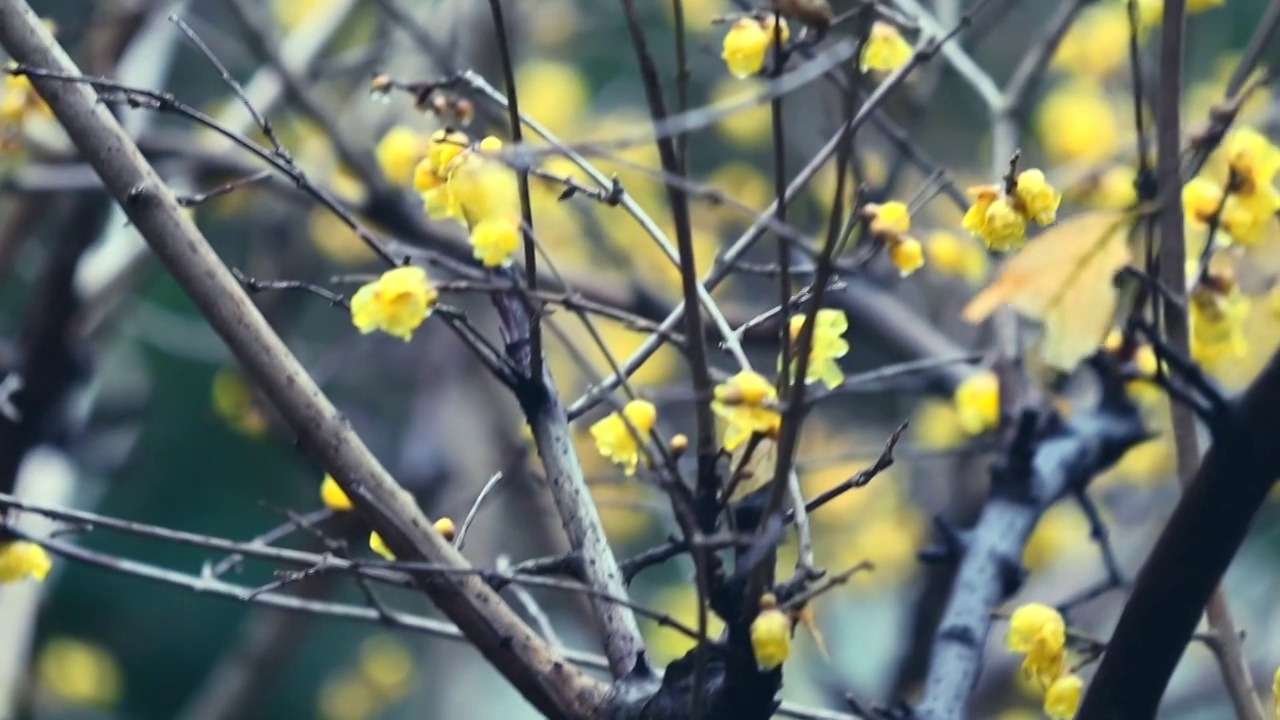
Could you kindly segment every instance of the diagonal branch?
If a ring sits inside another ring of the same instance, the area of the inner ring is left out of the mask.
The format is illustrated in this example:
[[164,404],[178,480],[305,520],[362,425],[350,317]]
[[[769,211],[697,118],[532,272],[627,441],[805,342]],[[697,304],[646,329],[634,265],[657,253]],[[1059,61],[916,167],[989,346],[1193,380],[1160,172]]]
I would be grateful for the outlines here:
[[[142,156],[133,142],[87,86],[37,77],[33,81],[72,140],[164,264],[300,438],[302,444],[334,475],[362,514],[400,557],[426,560],[448,566],[465,567],[465,560],[433,530],[408,493],[398,486],[259,313],[192,222],[184,216],[173,195]],[[553,717],[589,717],[607,688],[572,669],[515,615],[479,577],[419,574],[415,580],[497,669],[540,711]],[[24,0],[0,0],[0,42],[17,61],[67,74],[79,74],[76,67]]]

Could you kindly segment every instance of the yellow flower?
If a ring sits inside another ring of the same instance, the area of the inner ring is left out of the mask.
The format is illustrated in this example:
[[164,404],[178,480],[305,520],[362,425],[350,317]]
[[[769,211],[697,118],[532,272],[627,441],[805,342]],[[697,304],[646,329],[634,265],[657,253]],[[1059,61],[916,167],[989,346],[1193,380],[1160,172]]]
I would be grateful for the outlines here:
[[369,686],[373,687],[384,700],[394,700],[402,697],[411,689],[414,676],[414,664],[412,655],[405,645],[390,635],[377,635],[366,640],[360,645],[359,668],[359,675]]
[[372,531],[369,537],[369,546],[372,551],[383,558],[388,561],[395,561],[395,556],[390,550],[381,537],[376,531]]
[[870,229],[874,236],[880,237],[907,233],[910,229],[910,219],[909,210],[906,204],[896,201],[892,201],[881,204],[869,204],[866,209],[870,217]]
[[403,266],[385,272],[380,278],[364,285],[356,292],[351,301],[351,313],[353,324],[365,335],[378,329],[407,341],[430,313],[438,297],[438,291],[430,284],[426,271],[418,266]]
[[881,21],[877,21],[872,24],[869,35],[860,55],[859,68],[864,73],[870,71],[891,72],[905,65],[912,57],[914,50],[894,25]]
[[621,412],[612,413],[591,426],[590,432],[601,455],[624,467],[626,476],[634,475],[639,458],[639,443],[645,443],[656,422],[656,408],[651,402],[637,399],[627,403]]
[[1060,613],[1052,607],[1038,603],[1027,603],[1017,608],[1009,617],[1009,628],[1006,640],[1006,646],[1011,652],[1030,653],[1038,642],[1051,649],[1060,650],[1065,646],[1065,623]]
[[221,368],[215,375],[211,384],[211,398],[215,413],[234,430],[251,437],[259,437],[268,431],[268,420],[255,401],[253,391],[243,377],[237,372],[228,368]]
[[1129,43],[1129,24],[1127,8],[1124,3],[1096,4],[1082,11],[1060,43],[1051,61],[1051,66],[1071,74],[1100,78],[1108,75],[1124,66],[1128,59]]
[[750,636],[753,650],[759,669],[763,672],[768,672],[782,665],[789,655],[791,636],[791,622],[787,615],[777,608],[776,598],[767,592],[760,600],[761,611],[750,626]]
[[498,217],[482,220],[473,227],[470,236],[474,257],[486,267],[501,267],[509,262],[513,253],[520,247],[521,237],[518,223],[510,219]]
[[[757,74],[763,66],[767,54],[774,41],[775,31],[773,15],[766,20],[760,20],[753,17],[743,17],[733,24],[723,40],[722,57],[730,73],[737,78],[745,78]],[[784,19],[780,28],[781,40],[785,43],[789,38],[789,28]]]
[[1192,289],[1189,298],[1189,310],[1191,350],[1192,358],[1207,366],[1213,366],[1224,360],[1244,357],[1248,350],[1245,322],[1248,318],[1250,302],[1233,282],[1226,288],[1216,288],[1202,282]]
[[308,211],[306,222],[308,238],[324,257],[333,262],[342,265],[354,265],[369,262],[377,257],[373,250],[347,225],[337,216],[324,207],[317,206]]
[[433,524],[433,529],[439,534],[448,542],[453,542],[456,536],[457,530],[455,523],[450,517],[443,517],[436,520]]
[[15,582],[28,578],[43,582],[51,568],[51,560],[41,545],[26,541],[16,540],[0,543],[0,584]]
[[888,250],[890,259],[900,272],[901,277],[909,276],[925,264],[924,250],[920,242],[911,236],[900,236],[898,240],[890,244]]
[[[821,381],[831,390],[843,383],[843,374],[836,360],[847,354],[849,347],[842,335],[848,330],[847,316],[839,309],[823,308],[816,313],[814,331],[812,336],[810,357],[806,370],[806,384]],[[790,319],[789,332],[792,342],[791,346],[794,351],[806,319],[806,315],[795,315]]]
[[516,88],[537,88],[534,92],[525,93],[520,99],[520,111],[562,137],[586,117],[590,98],[590,89],[584,75],[574,64],[550,59],[534,59],[522,63],[516,73]]
[[[648,605],[688,627],[696,628],[698,623],[698,593],[693,583],[679,583],[663,587]],[[694,640],[686,635],[660,624],[655,620],[647,618],[641,620],[647,646],[656,662],[667,664],[674,661],[693,648]],[[707,611],[707,636],[716,639],[722,634],[724,627],[723,621],[713,612]]]
[[1055,163],[1075,162],[1091,164],[1110,159],[1120,147],[1122,140],[1122,122],[1112,101],[1103,90],[1101,84],[1085,79],[1077,79],[1057,87],[1046,96],[1037,109],[1035,119],[1037,134],[1046,156]]
[[1099,177],[1097,185],[1092,195],[1092,199],[1099,207],[1107,209],[1126,209],[1135,206],[1138,200],[1136,186],[1136,170],[1128,166],[1116,166],[1107,170]]
[[988,370],[970,375],[957,386],[954,395],[954,403],[961,428],[970,435],[976,435],[995,428],[999,425],[1000,416],[998,379],[994,373]]
[[1026,228],[1026,219],[1009,199],[1005,197],[998,186],[991,185],[973,188],[969,191],[975,202],[967,211],[962,221],[962,226],[973,235],[983,240],[989,249],[1000,252],[1016,249],[1022,245],[1025,240]]
[[351,511],[354,506],[350,499],[331,475],[326,474],[320,489],[320,496],[323,504],[331,510],[339,512]]
[[461,209],[453,197],[448,184],[449,172],[454,160],[467,149],[470,139],[463,132],[438,130],[428,139],[426,155],[416,165],[413,172],[413,188],[420,194],[424,204],[424,211],[430,218],[440,220],[448,218],[463,220]]
[[1049,687],[1062,673],[1065,665],[1065,653],[1061,648],[1054,650],[1047,643],[1039,642],[1026,655],[1021,666],[1021,670],[1024,678],[1030,681],[1034,681],[1042,689]]
[[400,187],[408,185],[414,177],[416,166],[426,153],[425,143],[419,133],[407,126],[399,125],[390,129],[375,146],[375,156],[378,166],[386,180],[393,185]]
[[936,231],[929,236],[924,246],[928,265],[941,273],[961,277],[973,285],[982,282],[987,274],[987,256],[982,247],[953,233],[945,231]]
[[[772,121],[769,102],[758,102],[739,109],[721,118],[715,125],[715,130],[727,142],[736,147],[749,149],[758,147],[768,141],[771,136]],[[765,89],[765,82],[754,80],[742,82],[726,78],[712,88],[709,98],[712,105],[742,103],[751,98],[759,97]]]
[[1279,715],[1280,713],[1280,667],[1278,667],[1273,677],[1273,682],[1271,688],[1273,703],[1273,707]]
[[1202,176],[1198,176],[1192,179],[1185,184],[1182,191],[1182,202],[1187,224],[1206,224],[1217,214],[1219,206],[1222,202],[1223,192],[1219,184]]
[[728,421],[723,444],[725,450],[732,451],[754,433],[760,433],[769,436],[776,434],[782,419],[777,408],[777,394],[773,385],[762,376],[752,370],[744,370],[715,387],[712,409],[719,416]]
[[6,73],[0,83],[0,129],[7,125],[17,126],[33,115],[50,115],[51,111],[32,83],[29,77],[24,75],[10,75]]
[[1046,714],[1053,720],[1071,720],[1075,715],[1080,703],[1083,689],[1083,682],[1078,676],[1071,674],[1056,679],[1049,687],[1045,695],[1043,708]]
[[64,701],[74,704],[104,708],[113,706],[119,699],[123,684],[119,665],[115,658],[104,648],[81,640],[63,637],[49,640],[40,650],[36,664],[37,672],[42,688]]
[[1038,169],[1030,169],[1019,173],[1016,179],[1015,193],[1015,205],[1028,220],[1032,220],[1043,226],[1053,223],[1056,219],[1056,213],[1062,197],[1047,181],[1043,172]]

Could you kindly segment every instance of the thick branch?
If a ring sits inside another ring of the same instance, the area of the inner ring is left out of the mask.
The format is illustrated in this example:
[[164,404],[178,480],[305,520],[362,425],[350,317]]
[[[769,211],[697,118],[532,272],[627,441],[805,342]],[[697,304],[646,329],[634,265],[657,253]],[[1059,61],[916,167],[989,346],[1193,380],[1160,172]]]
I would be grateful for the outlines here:
[[[1007,465],[994,471],[991,494],[974,529],[934,642],[924,696],[916,715],[923,720],[961,720],[982,667],[982,655],[991,626],[990,612],[1015,593],[1023,578],[1021,561],[1024,545],[1040,516],[1054,503],[1110,466],[1127,450],[1146,436],[1137,409],[1124,397],[1122,388],[1115,388],[1104,395],[1104,402],[1094,411],[1077,414],[1062,424],[1060,429],[1046,437],[1015,440]],[[1019,447],[1032,448],[1030,457],[1019,458]]]
[[[466,562],[433,529],[414,502],[381,465],[258,312],[192,222],[183,215],[173,195],[141,155],[136,146],[87,86],[38,77],[34,83],[74,142],[158,256],[303,442],[339,481],[361,512],[399,556],[462,567]],[[590,717],[605,688],[569,667],[477,577],[421,573],[416,580],[444,612],[537,709],[553,717]],[[0,0],[0,41],[17,61],[75,76],[79,71],[23,0]]]

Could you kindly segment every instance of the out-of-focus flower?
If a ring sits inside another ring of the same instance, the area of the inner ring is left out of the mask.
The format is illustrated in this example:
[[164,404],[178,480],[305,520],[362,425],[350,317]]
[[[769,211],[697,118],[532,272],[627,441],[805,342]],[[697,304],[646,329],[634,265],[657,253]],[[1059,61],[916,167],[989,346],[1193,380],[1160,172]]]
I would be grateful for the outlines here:
[[417,329],[431,312],[438,297],[438,292],[430,283],[426,272],[423,268],[415,266],[402,266],[386,272],[376,280],[363,285],[351,299],[351,314],[353,323],[363,335],[379,330],[407,341],[411,339],[413,331]]
[[1095,4],[1083,10],[1062,39],[1051,61],[1051,67],[1076,75],[1081,75],[1099,79],[1109,75],[1123,67],[1128,59],[1130,29],[1127,8],[1123,2]]
[[376,690],[384,702],[393,702],[405,696],[410,688],[413,677],[414,667],[413,656],[401,641],[389,635],[376,635],[366,640],[361,644],[359,654],[359,667],[360,677],[372,688]]
[[611,461],[623,467],[627,476],[634,475],[639,459],[640,443],[647,442],[647,438],[656,423],[656,408],[652,403],[645,400],[636,399],[628,402],[620,412],[611,413],[591,426],[590,431],[599,452]]
[[[829,390],[838,387],[843,381],[844,377],[837,360],[847,354],[849,346],[843,335],[848,329],[847,317],[841,309],[823,308],[816,313],[814,330],[812,335],[810,356],[806,370],[806,384],[821,381]],[[791,340],[790,346],[794,352],[807,317],[799,314],[790,318],[789,333]],[[792,369],[797,359],[793,358]]]
[[940,273],[962,278],[971,284],[981,283],[987,277],[988,259],[982,247],[972,241],[950,232],[940,230],[929,235],[924,244],[924,253],[930,267]]
[[1070,674],[1058,678],[1051,683],[1046,692],[1043,705],[1046,715],[1053,720],[1071,720],[1075,715],[1081,700],[1083,689],[1083,682],[1080,677]]
[[975,373],[966,378],[957,386],[953,400],[960,426],[967,434],[976,435],[998,427],[1000,418],[999,383],[995,373],[988,370]]
[[911,58],[914,52],[913,48],[903,37],[895,25],[882,21],[875,21],[872,25],[866,42],[860,54],[859,67],[863,73],[870,71],[889,72],[896,70],[906,64]]
[[106,708],[115,705],[121,695],[123,683],[120,667],[115,658],[104,648],[82,640],[64,637],[50,639],[41,649],[36,660],[37,673],[41,686],[60,699],[73,704]]
[[[771,110],[768,102],[758,102],[721,117],[714,126],[716,131],[726,142],[740,149],[751,149],[760,147],[770,140],[772,127]],[[736,104],[761,95],[765,87],[764,83],[758,80],[740,81],[726,79],[713,87],[709,99],[712,105]]]
[[51,560],[42,546],[28,541],[14,540],[0,543],[0,584],[16,582],[29,578],[38,581],[44,581],[52,567]]
[[732,25],[724,38],[722,48],[722,57],[730,73],[736,78],[746,78],[759,73],[772,46],[776,35],[780,35],[781,42],[786,43],[790,38],[787,22],[782,19],[780,28],[775,28],[775,15],[769,15],[765,20],[750,16],[741,18]]
[[388,130],[377,144],[374,151],[376,161],[385,179],[394,186],[401,187],[408,186],[413,178],[415,167],[427,153],[427,139],[414,129],[404,125],[397,125]]
[[256,402],[252,391],[247,383],[239,373],[229,368],[222,368],[214,376],[211,387],[212,404],[216,414],[233,429],[245,435],[256,438],[261,436],[268,430],[268,421]]
[[1114,102],[1107,96],[1100,83],[1088,80],[1076,80],[1056,86],[1039,104],[1035,117],[1038,138],[1047,158],[1056,163],[1072,162],[1090,164],[1106,161],[1120,148],[1124,124],[1119,116]]
[[344,512],[352,510],[354,506],[350,499],[331,475],[326,474],[320,489],[320,496],[323,504],[331,510],[338,512]]
[[1192,358],[1209,368],[1225,360],[1243,358],[1248,353],[1248,342],[1244,327],[1249,313],[1250,301],[1232,280],[1200,282],[1191,290],[1189,297],[1189,310],[1191,350]]
[[548,59],[534,59],[522,63],[516,70],[516,86],[520,88],[531,88],[530,92],[520,93],[520,111],[561,137],[572,131],[588,112],[590,100],[590,90],[586,79],[578,67],[569,63]]
[[715,387],[712,408],[717,415],[728,421],[723,443],[724,450],[732,451],[756,432],[770,437],[776,433],[781,422],[781,417],[777,407],[777,393],[772,383],[754,371],[744,370]]
[[789,655],[792,626],[790,618],[778,608],[776,599],[771,593],[765,593],[760,600],[760,612],[750,626],[750,636],[753,650],[759,669],[763,672],[771,671],[783,664]]

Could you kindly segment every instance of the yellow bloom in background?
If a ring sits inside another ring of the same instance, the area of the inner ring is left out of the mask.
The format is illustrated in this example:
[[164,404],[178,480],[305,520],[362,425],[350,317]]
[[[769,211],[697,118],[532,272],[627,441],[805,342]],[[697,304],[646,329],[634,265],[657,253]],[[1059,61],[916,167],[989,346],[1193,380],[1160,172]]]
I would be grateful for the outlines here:
[[[828,389],[835,389],[843,382],[844,376],[836,360],[848,354],[849,346],[843,336],[848,328],[847,317],[841,309],[823,308],[816,313],[809,360],[806,370],[806,384],[822,381]],[[793,353],[798,344],[800,335],[807,319],[805,315],[794,315],[790,320],[789,331]]]
[[910,229],[910,218],[908,206],[902,202],[892,201],[881,204],[869,204],[866,209],[870,216],[870,230],[874,235],[879,236],[907,233]]
[[723,444],[725,450],[731,451],[750,438],[754,432],[769,436],[776,434],[782,420],[777,407],[777,393],[772,383],[756,372],[749,370],[744,370],[715,387],[712,408],[715,414],[728,421]]
[[960,427],[970,435],[977,435],[998,427],[1000,419],[999,386],[998,380],[994,372],[988,370],[975,373],[963,380],[956,388],[953,399]]
[[380,703],[375,690],[360,675],[345,674],[325,680],[321,688],[318,700],[318,716],[323,720],[372,720],[380,709]]
[[1098,179],[1098,183],[1091,196],[1092,201],[1100,208],[1121,210],[1130,208],[1136,205],[1138,201],[1136,186],[1136,169],[1128,166],[1115,166],[1104,172]]
[[[760,211],[772,201],[775,195],[771,180],[767,178],[752,164],[740,161],[734,161],[722,165],[708,177],[707,182],[727,197],[756,211]],[[735,209],[727,209],[723,214],[724,218],[737,218],[743,220],[749,220],[747,216]]]
[[1047,181],[1043,172],[1038,169],[1029,169],[1018,174],[1015,186],[1015,203],[1025,217],[1043,226],[1053,223],[1056,219],[1056,212],[1061,200],[1061,195]]
[[339,512],[351,511],[354,506],[350,499],[331,475],[326,474],[320,489],[320,496],[323,504],[331,510]]
[[36,660],[36,671],[41,686],[60,699],[72,704],[105,708],[113,707],[120,698],[123,688],[122,672],[116,659],[103,647],[78,639],[60,637],[51,639],[41,647]]
[[1088,546],[1084,542],[1089,536],[1089,525],[1087,519],[1076,506],[1060,503],[1051,507],[1041,516],[1023,549],[1023,564],[1033,572],[1046,569],[1063,557]]
[[308,211],[306,223],[308,239],[325,258],[339,265],[348,266],[366,263],[376,259],[377,255],[357,234],[338,217],[326,208],[317,206]]
[[888,72],[896,70],[906,64],[914,53],[914,49],[903,37],[895,25],[882,21],[877,21],[872,24],[869,35],[860,55],[859,68],[864,73],[869,71]]
[[390,129],[376,145],[374,152],[378,166],[386,180],[394,186],[401,187],[409,185],[414,175],[414,169],[427,153],[427,143],[425,138],[412,128],[404,125],[399,125]]
[[782,665],[789,656],[792,626],[790,618],[778,608],[776,599],[771,593],[765,593],[760,600],[760,612],[750,627],[750,637],[758,668],[763,672],[771,671]]
[[789,40],[789,27],[784,19],[780,27],[775,31],[774,16],[770,15],[767,19],[763,20],[752,17],[745,17],[737,20],[726,34],[722,46],[722,57],[729,71],[734,77],[742,79],[759,73],[772,46],[776,33],[780,31],[780,40],[785,43]]
[[613,462],[624,467],[626,476],[634,475],[639,459],[639,448],[641,443],[645,443],[656,422],[656,408],[651,402],[637,399],[627,403],[621,412],[612,413],[591,426],[590,431],[599,452]]
[[971,284],[980,284],[987,276],[988,261],[986,252],[977,244],[950,232],[940,230],[930,234],[924,245],[925,256],[930,267],[941,273],[962,278]]
[[1127,8],[1123,3],[1094,4],[1084,9],[1062,39],[1051,61],[1051,67],[1071,74],[1102,78],[1126,66],[1129,49],[1129,24]]
[[386,544],[382,537],[375,531],[370,533],[368,544],[371,550],[384,559],[388,561],[395,561],[395,556]]
[[[750,149],[760,147],[770,140],[772,124],[770,105],[766,100],[738,110],[719,119],[715,125],[716,132],[729,144],[740,149]],[[716,85],[711,91],[709,100],[712,105],[743,102],[750,98],[759,97],[765,88],[765,83],[759,80],[741,81],[726,79]]]
[[1125,126],[1119,116],[1115,102],[1107,96],[1100,83],[1084,79],[1064,83],[1054,88],[1039,104],[1035,117],[1037,135],[1046,156],[1054,163],[1073,162],[1091,164],[1102,162],[1110,158],[1120,149]]
[[35,543],[19,540],[0,542],[0,584],[16,582],[30,578],[42,582],[51,570],[52,563],[44,548]]
[[586,79],[581,71],[572,64],[549,59],[532,59],[521,64],[516,71],[516,87],[532,89],[520,95],[520,111],[561,137],[567,135],[587,114],[590,102],[590,90]]
[[413,331],[419,327],[432,310],[438,297],[438,292],[430,283],[427,273],[423,268],[415,266],[403,266],[385,272],[376,280],[364,285],[356,292],[351,301],[352,322],[363,335],[379,330],[407,341],[411,339]]
[[976,237],[982,240],[990,250],[1001,252],[1020,248],[1026,238],[1026,219],[1003,194],[998,186],[990,185],[971,188],[969,192],[974,199],[974,203],[966,212],[962,221],[962,227]]
[[961,427],[957,410],[953,403],[930,399],[921,402],[909,426],[916,444],[924,450],[946,450],[958,447],[969,438],[967,432]]
[[1280,667],[1278,667],[1273,677],[1273,680],[1271,688],[1273,703],[1273,708],[1277,714],[1280,714]]
[[1044,700],[1044,711],[1051,720],[1071,720],[1075,715],[1081,701],[1083,689],[1083,681],[1078,676],[1071,674],[1056,679],[1047,689]]
[[490,218],[479,222],[473,228],[469,237],[474,257],[486,267],[494,268],[503,266],[509,263],[513,254],[520,246],[522,241],[519,225],[513,220],[506,218]]
[[894,242],[890,243],[888,250],[890,260],[899,271],[901,277],[907,277],[925,265],[925,256],[923,247],[919,241],[909,236],[901,236]]
[[[697,590],[693,583],[678,583],[663,588],[646,605],[695,630],[698,624],[698,613]],[[683,633],[670,628],[660,626],[656,620],[641,618],[641,625],[646,643],[656,663],[667,664],[677,659],[693,648],[694,640]],[[708,609],[707,614],[707,637],[714,639],[722,634],[725,625],[719,617]]]
[[[1138,0],[1140,26],[1144,29],[1160,25],[1163,18],[1164,0]],[[1190,14],[1197,14],[1223,5],[1226,0],[1186,0],[1186,11]]]
[[1010,616],[1006,645],[1010,651],[1020,653],[1031,652],[1037,643],[1041,643],[1052,649],[1062,650],[1065,645],[1065,621],[1056,609],[1040,603],[1027,603],[1017,608]]
[[1218,289],[1199,283],[1191,292],[1189,298],[1189,310],[1191,350],[1192,358],[1210,368],[1228,359],[1240,359],[1249,352],[1245,324],[1249,314],[1250,302],[1232,282],[1228,289]]
[[214,375],[211,386],[211,399],[215,413],[234,430],[250,437],[261,437],[268,429],[268,420],[256,403],[252,390],[242,376],[234,370],[227,368],[222,368]]
[[359,650],[359,674],[367,685],[376,690],[384,702],[393,702],[404,697],[410,689],[414,674],[414,659],[408,648],[393,636],[384,634],[371,637],[362,643]]

